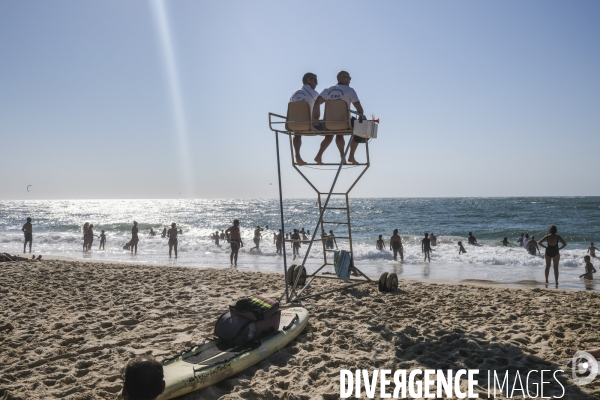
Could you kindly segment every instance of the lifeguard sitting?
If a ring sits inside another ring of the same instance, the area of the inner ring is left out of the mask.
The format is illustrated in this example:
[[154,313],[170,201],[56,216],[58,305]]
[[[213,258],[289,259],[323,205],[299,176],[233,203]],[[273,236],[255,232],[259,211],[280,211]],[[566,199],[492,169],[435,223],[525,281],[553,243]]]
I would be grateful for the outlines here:
[[[316,74],[309,72],[302,77],[303,86],[292,94],[289,102],[308,102],[310,110],[310,116],[312,113],[314,104],[319,95],[315,89],[318,83]],[[302,143],[302,136],[298,134],[294,135],[293,143],[295,151],[296,163],[301,166],[307,163],[300,157],[300,150]]]
[[[343,100],[347,103],[349,109],[351,104],[355,107],[360,119],[364,118],[362,106],[354,89],[349,86],[351,78],[347,71],[340,71],[337,75],[337,85],[324,89],[317,98],[312,110],[312,124],[317,130],[321,123],[319,122],[320,114],[320,105],[329,100]],[[367,142],[365,138],[354,136],[354,140],[350,146],[350,152],[348,161],[354,164],[358,164],[354,157],[358,143],[362,143]],[[322,155],[333,139],[333,136],[325,136],[321,144],[320,149],[315,159],[316,164],[322,165]],[[343,135],[336,135],[336,144],[340,153],[341,158],[344,158],[344,151],[345,141]],[[346,163],[345,159],[343,162]]]

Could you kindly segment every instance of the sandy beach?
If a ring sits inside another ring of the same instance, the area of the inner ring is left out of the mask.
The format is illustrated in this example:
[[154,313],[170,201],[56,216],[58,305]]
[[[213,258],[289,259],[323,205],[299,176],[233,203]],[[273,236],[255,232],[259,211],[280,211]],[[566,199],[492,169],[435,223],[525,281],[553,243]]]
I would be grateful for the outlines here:
[[[212,387],[186,395],[182,399],[339,399],[340,369],[444,369],[479,368],[480,397],[486,397],[488,370],[501,370],[526,372],[533,369],[565,370],[559,378],[565,387],[567,399],[592,399],[600,397],[600,379],[585,386],[574,385],[566,362],[576,350],[600,346],[596,330],[600,321],[600,294],[595,292],[504,288],[456,284],[452,285],[400,280],[400,290],[394,293],[380,293],[374,283],[304,301],[302,305],[311,312],[310,323],[296,341],[259,364]],[[116,399],[121,388],[120,368],[137,355],[149,353],[161,360],[212,336],[215,319],[240,296],[256,293],[278,296],[283,292],[281,274],[217,269],[201,269],[167,266],[149,266],[51,260],[37,263],[2,263],[0,286],[0,324],[11,322],[15,330],[0,332],[0,399]],[[312,284],[315,291],[334,287],[338,281],[321,279]],[[545,395],[561,395],[561,387],[555,383],[546,387]]]

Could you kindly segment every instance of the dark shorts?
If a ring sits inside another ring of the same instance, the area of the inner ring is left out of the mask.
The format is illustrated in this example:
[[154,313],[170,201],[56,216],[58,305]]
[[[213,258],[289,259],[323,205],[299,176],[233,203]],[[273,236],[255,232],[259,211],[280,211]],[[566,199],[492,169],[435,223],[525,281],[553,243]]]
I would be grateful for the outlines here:
[[235,240],[231,240],[230,242],[230,246],[233,251],[235,251],[239,250],[240,246],[240,244],[239,242]]
[[334,243],[331,239],[331,241],[327,240],[329,241],[326,241],[326,248],[329,249],[333,249],[334,245]]
[[396,242],[392,242],[392,248],[396,250],[400,249],[400,247],[401,247],[399,242],[395,241]]
[[258,246],[260,241],[260,239],[253,239],[254,244]]
[[26,233],[24,234],[25,238],[25,242],[32,242],[32,233]]
[[169,241],[169,245],[177,245],[178,241],[177,238],[170,238]]

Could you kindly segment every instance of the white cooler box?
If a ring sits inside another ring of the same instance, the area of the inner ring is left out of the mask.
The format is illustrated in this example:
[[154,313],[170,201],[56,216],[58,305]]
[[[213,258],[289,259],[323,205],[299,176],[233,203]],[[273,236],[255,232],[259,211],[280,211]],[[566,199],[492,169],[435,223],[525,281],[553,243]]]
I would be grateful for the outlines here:
[[372,120],[363,120],[361,123],[357,118],[354,122],[353,134],[360,137],[367,138],[377,138],[378,123]]

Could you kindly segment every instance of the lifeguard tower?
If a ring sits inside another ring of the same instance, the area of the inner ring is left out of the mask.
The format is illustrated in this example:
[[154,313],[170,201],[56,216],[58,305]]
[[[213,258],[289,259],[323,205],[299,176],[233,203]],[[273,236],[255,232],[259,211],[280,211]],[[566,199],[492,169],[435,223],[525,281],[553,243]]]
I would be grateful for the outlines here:
[[[310,104],[302,101],[288,103],[287,116],[269,113],[269,128],[275,132],[279,186],[283,258],[284,264],[285,294],[287,302],[295,301],[349,288],[374,281],[362,272],[354,263],[351,218],[349,194],[370,166],[369,149],[369,141],[377,137],[378,120],[353,119],[351,114],[358,114],[350,109],[345,100],[329,100],[324,103],[324,119],[322,123],[324,130],[317,130],[312,126]],[[292,166],[316,193],[319,212],[318,220],[311,239],[303,242],[309,244],[301,264],[288,267],[286,255],[285,224],[281,178],[281,170],[279,144],[279,134],[288,135]],[[342,135],[349,138],[346,144],[344,155],[338,163],[307,163],[301,166],[296,163],[292,137],[300,134],[303,138],[315,136],[333,136]],[[320,191],[303,170],[303,168],[333,168],[337,170],[329,191]],[[346,226],[347,236],[335,236],[350,257],[349,268],[350,278],[342,272],[345,254],[326,247],[328,229],[333,226]],[[366,138],[364,145],[367,162],[355,164],[344,164],[354,136]],[[307,276],[305,264],[315,241],[320,241],[323,252],[323,264],[314,272]],[[306,293],[312,281],[317,278],[338,279],[341,275],[345,283],[334,289],[316,293]],[[353,179],[345,190],[335,188],[341,172],[349,168],[360,168],[357,178]],[[379,290],[384,291],[395,291],[399,285],[397,275],[384,273],[379,280]],[[342,207],[328,205],[333,197],[342,200]],[[328,266],[334,266],[336,275],[320,273]],[[327,212],[337,210],[337,216],[344,215],[345,219],[334,221],[333,214]]]

